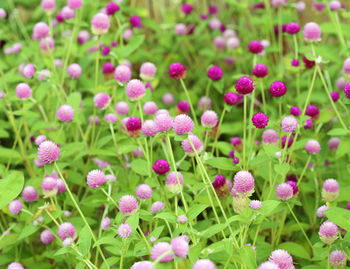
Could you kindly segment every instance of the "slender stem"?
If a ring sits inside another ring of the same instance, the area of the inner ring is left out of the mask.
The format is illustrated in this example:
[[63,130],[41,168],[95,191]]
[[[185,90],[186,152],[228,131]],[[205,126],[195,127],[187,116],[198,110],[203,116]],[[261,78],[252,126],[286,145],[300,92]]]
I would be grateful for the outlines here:
[[[54,165],[59,175],[63,182],[70,197],[73,202],[73,203],[80,215],[83,221],[87,227],[89,231],[94,242],[96,242],[96,238],[93,232],[84,215],[74,197],[66,181],[62,175],[62,174],[56,162],[54,162]],[[97,246],[98,250],[101,255],[102,258],[106,264],[107,267],[110,268],[108,264],[100,247],[101,246]]]
[[222,125],[223,120],[225,115],[226,109],[224,108],[221,114],[220,120],[218,125],[216,135],[215,133],[215,138],[213,147],[211,153],[213,154],[215,150],[216,148],[217,150],[217,144],[220,133],[220,128]]
[[305,238],[311,249],[312,250],[313,248],[312,244],[309,239],[300,223],[297,218],[293,211],[288,202],[286,203],[293,217],[297,223],[303,234]]
[[[98,85],[98,76],[99,62],[100,48],[99,36],[97,36],[97,49],[96,53],[95,70],[95,84],[94,91],[95,95],[97,93]],[[96,113],[96,107],[94,104],[93,109],[93,121],[91,141],[91,146],[93,145],[95,133]]]
[[310,87],[308,91],[308,93],[304,106],[302,113],[302,116],[304,116],[306,111],[306,109],[309,103],[312,91],[314,86],[317,70],[317,68],[314,68],[314,75],[313,73],[312,81]]
[[266,107],[265,95],[264,90],[264,81],[262,80],[260,80],[261,96],[262,94],[263,109],[264,113],[265,113],[267,112]]
[[142,230],[139,225],[137,228],[138,229],[140,234],[141,234],[141,236],[145,242],[149,251],[150,252],[151,252],[151,248],[152,249],[149,243]]
[[[210,187],[214,195],[225,220],[226,223],[228,219],[225,212],[223,208],[220,200],[213,186],[210,181],[209,177],[201,160],[196,149],[195,148],[191,140],[188,137],[188,140],[195,154],[196,159],[199,164],[200,169],[205,176],[207,180],[207,182],[206,182],[204,177],[202,177],[205,184]],[[237,248],[238,248],[238,244],[236,238],[237,237],[233,237],[234,240]],[[233,234],[233,231],[230,225],[228,225],[229,231],[230,229],[231,234]],[[214,208],[213,206],[213,210],[215,210]]]
[[187,89],[185,84],[183,80],[184,79],[180,79],[181,84],[183,88],[187,99],[189,103],[193,119],[198,127],[198,123],[197,118],[195,112],[193,108],[192,102]]
[[174,253],[172,252],[174,251],[170,250],[166,252],[165,252],[156,259],[152,264],[150,268],[152,269],[157,267],[156,266],[162,259],[170,254]]
[[328,98],[337,116],[337,117],[341,124],[343,128],[347,131],[347,128],[336,106],[330,95],[327,85],[322,72],[319,66],[317,64],[316,68],[318,72],[322,82]]
[[305,173],[309,163],[311,159],[311,154],[308,158],[306,163],[300,176],[298,180],[297,185],[299,185]]
[[110,195],[110,194],[106,192],[102,187],[101,190],[104,194],[105,194],[108,199],[109,200],[115,205],[118,210],[119,208],[119,207],[117,203]]
[[183,188],[180,182],[178,174],[174,157],[170,140],[169,135],[166,135],[166,140],[167,146],[170,152],[170,158],[172,163],[173,169],[175,173],[179,189],[180,189],[181,198],[183,202],[185,209],[186,213],[188,210],[188,206],[184,197],[182,188]]
[[243,169],[246,169],[246,146],[247,142],[246,137],[247,119],[247,98],[245,94],[244,97],[244,114],[243,118],[244,122],[243,123]]
[[207,107],[208,103],[208,100],[211,86],[212,82],[212,81],[210,78],[209,81],[207,85],[206,92],[206,96],[205,94],[206,98],[206,103],[204,108],[205,110],[209,108]]

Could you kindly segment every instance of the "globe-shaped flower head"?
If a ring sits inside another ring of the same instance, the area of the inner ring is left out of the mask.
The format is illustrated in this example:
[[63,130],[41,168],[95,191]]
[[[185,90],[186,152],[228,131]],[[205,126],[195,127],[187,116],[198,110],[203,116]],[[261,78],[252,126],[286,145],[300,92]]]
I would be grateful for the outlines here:
[[238,93],[242,95],[248,94],[252,92],[253,91],[255,86],[252,79],[251,78],[246,76],[243,76],[239,78],[236,83],[235,88]]

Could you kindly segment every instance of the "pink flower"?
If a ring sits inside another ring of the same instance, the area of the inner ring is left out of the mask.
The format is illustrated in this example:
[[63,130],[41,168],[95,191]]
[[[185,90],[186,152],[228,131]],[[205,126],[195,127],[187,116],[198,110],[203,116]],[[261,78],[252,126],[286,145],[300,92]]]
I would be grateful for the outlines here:
[[294,116],[287,116],[283,118],[281,122],[281,128],[286,132],[291,132],[295,131],[298,125],[298,123]]
[[33,202],[37,200],[38,198],[38,193],[36,189],[32,186],[27,186],[23,189],[22,194],[22,199],[28,202]]
[[150,101],[146,102],[143,106],[143,110],[146,115],[151,115],[155,113],[158,109],[157,105],[156,103],[152,101]]
[[139,205],[135,197],[131,195],[125,195],[121,197],[119,201],[119,208],[122,214],[126,216],[130,216],[135,212],[138,210]]
[[177,237],[175,237],[175,238],[171,240],[171,245],[173,252],[174,250],[175,255],[183,259],[188,255],[189,249],[189,245],[187,241],[181,236]]
[[133,79],[128,82],[126,86],[126,94],[131,101],[136,101],[141,99],[145,94],[146,89],[145,88],[144,84],[139,80],[137,79]]
[[280,198],[282,200],[287,200],[291,198],[292,198],[293,194],[293,187],[287,183],[282,183],[278,185],[275,191],[278,198]]
[[109,17],[105,14],[101,13],[95,14],[91,21],[92,26],[91,27],[93,34],[97,35],[101,35],[107,33],[108,29],[109,29],[110,25]]
[[72,223],[68,222],[63,222],[58,228],[58,236],[62,239],[60,240],[64,240],[68,237],[74,239],[76,235],[76,230]]
[[319,41],[321,38],[321,30],[318,24],[313,22],[308,22],[310,23],[305,24],[303,32],[304,38],[307,41]]
[[151,258],[154,260],[158,260],[156,259],[165,253],[168,252],[170,253],[161,259],[160,260],[161,264],[163,262],[167,262],[173,260],[174,258],[173,254],[169,251],[171,251],[171,246],[169,243],[165,242],[159,242],[152,247],[151,254]]
[[73,63],[68,66],[67,71],[71,78],[79,78],[82,72],[82,70],[79,64]]
[[207,259],[200,259],[196,261],[193,266],[192,269],[215,269],[217,268],[213,262],[211,260]]
[[124,115],[128,113],[129,109],[129,107],[128,103],[124,102],[125,101],[121,101],[117,103],[115,107],[116,113],[120,115]]
[[203,151],[203,145],[201,141],[197,136],[193,134],[189,134],[188,138],[189,138],[192,143],[194,147],[194,149],[191,144],[188,140],[188,139],[183,140],[181,143],[181,145],[183,149],[188,156],[192,156],[192,157],[196,155],[194,150],[195,149],[199,156]]
[[346,265],[346,260],[347,260],[346,256],[344,252],[340,250],[335,250],[330,253],[329,260],[331,264],[334,268],[339,269],[344,268]]
[[279,137],[276,131],[272,129],[267,129],[263,132],[262,137],[262,139],[263,143],[268,144],[274,144],[278,143]]
[[216,112],[212,110],[208,110],[204,112],[201,117],[201,121],[202,125],[206,128],[211,128],[215,127],[218,123],[218,117]]
[[50,230],[46,229],[40,234],[40,239],[43,244],[47,244],[51,243],[54,239],[55,238],[53,234]]
[[35,24],[33,30],[33,40],[36,40],[44,38],[49,35],[50,28],[49,27],[46,23],[42,22],[38,22],[40,23]]
[[147,81],[151,81],[154,77],[156,74],[157,69],[155,65],[153,63],[149,62],[146,62],[142,64],[140,68],[140,76],[143,80]]
[[77,9],[81,8],[83,3],[82,0],[68,0],[68,7],[72,9]]
[[21,99],[26,99],[32,96],[32,91],[28,84],[24,83],[19,83],[16,87],[16,96]]
[[127,223],[124,223],[120,224],[120,225],[118,229],[118,233],[121,238],[128,238],[132,233],[132,227]]
[[102,185],[106,180],[105,174],[100,170],[98,170],[96,169],[89,172],[87,176],[87,182],[88,186],[92,188],[96,188]]
[[93,100],[96,107],[97,107],[101,109],[105,109],[108,105],[110,101],[110,96],[105,93],[101,92],[95,95]]
[[69,105],[62,105],[57,111],[57,116],[60,121],[67,122],[72,121],[74,117],[74,112],[73,108]]
[[167,190],[170,192],[176,194],[181,192],[184,182],[183,175],[179,172],[172,171],[174,172],[170,172],[166,177],[166,182],[165,182]]
[[142,131],[144,135],[149,136],[154,136],[158,131],[157,127],[154,121],[152,120],[148,120],[144,121],[144,122],[142,126]]
[[305,146],[305,148],[308,152],[308,153],[312,154],[316,154],[316,153],[320,152],[321,148],[321,147],[318,141],[313,139],[309,139],[311,140],[308,140]]
[[8,207],[9,207],[9,210],[12,214],[16,215],[21,211],[23,206],[21,201],[17,200],[12,200],[14,201],[11,201]]
[[38,152],[38,158],[45,164],[49,164],[57,160],[60,154],[60,152],[59,148],[54,142],[47,140],[46,140],[39,145]]
[[322,242],[329,245],[333,243],[337,238],[338,229],[337,225],[332,222],[328,220],[327,220],[320,226],[319,235]]
[[138,186],[136,190],[136,195],[141,199],[147,199],[151,198],[152,194],[152,189],[149,185],[145,184],[142,184]]
[[153,203],[151,207],[151,212],[153,215],[157,213],[159,211],[165,208],[165,206],[163,202],[157,201]]
[[239,195],[244,196],[251,196],[251,195],[254,191],[254,178],[252,174],[250,172],[242,170],[242,171],[237,172],[234,177],[234,181],[233,186],[234,189]]
[[175,117],[173,123],[173,130],[176,134],[180,135],[189,133],[194,128],[194,124],[191,118],[185,114],[182,114]]
[[165,132],[171,129],[173,125],[173,119],[167,114],[159,114],[158,116],[157,114],[154,120],[155,124],[157,128],[158,132]]
[[125,65],[119,65],[115,68],[114,75],[115,79],[122,83],[124,83],[130,80],[131,76],[131,71],[129,67]]
[[279,269],[289,269],[293,268],[293,260],[290,254],[286,251],[282,249],[278,249],[274,251],[270,254],[269,261],[277,265],[278,265]]

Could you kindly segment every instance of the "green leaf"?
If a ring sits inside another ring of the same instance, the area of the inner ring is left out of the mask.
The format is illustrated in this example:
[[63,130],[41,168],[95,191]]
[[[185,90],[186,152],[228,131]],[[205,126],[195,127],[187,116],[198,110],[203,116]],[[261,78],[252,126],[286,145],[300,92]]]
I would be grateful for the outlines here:
[[226,170],[231,170],[229,171],[236,170],[235,167],[235,166],[232,161],[232,159],[223,157],[218,157],[216,158],[212,158],[207,160],[206,163],[211,166],[219,169]]
[[0,188],[1,192],[0,201],[0,209],[1,209],[11,202],[13,200],[19,195],[23,188],[24,182],[24,178],[22,173],[18,172],[12,172],[7,176],[3,179],[0,180]]
[[139,213],[136,213],[134,214],[128,218],[126,222],[132,227],[134,231],[135,231],[139,224]]
[[123,50],[122,54],[124,58],[127,57],[133,53],[136,49],[140,47],[144,40],[145,36],[143,35],[138,35],[140,36],[136,36],[132,37],[130,41],[127,46],[124,47]]
[[18,240],[20,240],[29,236],[37,231],[39,227],[37,226],[32,225],[28,225],[24,227],[21,232],[18,238]]
[[92,246],[95,247],[99,245],[110,245],[115,246],[119,244],[120,242],[119,240],[110,236],[105,236],[107,237],[103,237],[97,240],[95,244]]
[[286,242],[279,245],[279,248],[283,249],[287,251],[294,256],[309,260],[311,259],[310,255],[306,249],[302,245],[292,242]]
[[341,146],[339,147],[338,148],[336,152],[336,159],[337,159],[348,153],[350,150],[350,140],[345,140],[340,143]]
[[188,135],[186,134],[182,135],[175,135],[174,138],[175,141],[182,141],[187,139],[188,137]]
[[348,132],[342,128],[337,128],[333,129],[328,132],[327,131],[327,135],[332,136],[344,136],[348,134]]
[[260,211],[263,215],[268,216],[279,206],[281,202],[280,201],[272,200],[265,200],[267,201],[263,201],[262,206],[260,210]]
[[91,234],[87,226],[83,226],[85,227],[80,231],[78,243],[80,252],[84,255],[85,255],[90,251],[91,243]]
[[0,147],[0,159],[8,160],[11,159],[16,159],[20,160],[21,158],[21,157],[20,153],[15,150],[11,149],[7,149],[7,148]]
[[246,246],[242,248],[241,248],[239,252],[240,252],[240,256],[245,266],[249,269],[255,269],[257,268],[256,261],[255,253],[252,247],[250,246]]
[[350,230],[350,211],[348,210],[336,207],[333,207],[323,212],[328,218],[328,219],[336,224],[342,228],[348,231]]
[[131,169],[136,173],[144,176],[148,176],[149,174],[148,164],[146,160],[142,159],[136,159],[131,162]]
[[195,204],[188,210],[187,214],[188,222],[190,222],[194,219],[202,212],[208,207],[208,205],[200,204]]
[[81,95],[77,92],[73,92],[75,93],[71,93],[68,97],[68,104],[71,105],[74,110],[78,109],[79,106],[81,102]]
[[0,240],[0,249],[2,249],[17,242],[18,240],[18,235],[13,233],[10,234],[5,236]]
[[201,236],[205,238],[209,238],[218,233],[222,231],[223,231],[226,226],[226,224],[216,224],[201,232]]
[[166,220],[171,223],[175,223],[177,219],[176,216],[170,213],[166,212],[160,212],[162,213],[158,213],[155,217],[156,218],[158,218]]
[[285,176],[288,172],[290,168],[289,164],[285,163],[281,164],[278,164],[274,165],[274,168],[275,172],[279,174],[282,178],[285,177]]

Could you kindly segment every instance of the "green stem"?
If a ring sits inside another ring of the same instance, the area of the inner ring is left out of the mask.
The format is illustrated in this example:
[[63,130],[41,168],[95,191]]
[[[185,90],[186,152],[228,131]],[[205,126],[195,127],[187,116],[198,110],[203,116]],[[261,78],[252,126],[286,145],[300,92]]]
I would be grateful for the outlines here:
[[246,146],[247,142],[246,137],[247,119],[247,98],[245,94],[244,97],[244,108],[243,125],[243,169],[246,169]]
[[185,209],[186,214],[188,210],[188,206],[184,197],[181,183],[180,182],[178,174],[174,157],[170,140],[168,133],[166,136],[166,140],[167,146],[170,152],[170,158],[172,163],[173,169],[175,173],[179,189],[180,189],[181,198],[183,202]]
[[311,249],[312,250],[313,248],[312,244],[309,239],[300,223],[297,218],[293,211],[288,202],[286,203],[293,217],[297,223],[303,234],[305,238]]
[[336,114],[338,119],[340,122],[343,128],[347,131],[347,128],[336,106],[330,95],[327,85],[322,72],[319,66],[317,64],[316,68],[318,72],[325,90],[326,92],[326,94],[332,106],[332,107]]
[[310,154],[309,156],[306,163],[300,176],[298,180],[297,185],[299,185],[305,173],[312,156]]
[[183,88],[187,99],[189,103],[193,119],[194,119],[196,125],[198,126],[198,123],[197,118],[195,112],[193,108],[192,102],[187,89],[185,84],[183,80],[184,79],[180,79],[181,84]]
[[[96,242],[96,238],[93,232],[84,215],[74,197],[66,181],[62,175],[62,174],[56,162],[54,162],[54,165],[67,190],[68,194],[73,202],[73,203],[75,207],[79,213],[83,221],[87,227],[89,231],[94,242],[95,244]],[[97,246],[97,248],[99,252],[107,267],[108,268],[110,268],[108,264],[100,247],[101,246]]]
[[220,133],[220,128],[222,125],[223,120],[225,115],[226,109],[224,108],[221,114],[220,120],[219,122],[215,136],[214,144],[211,152],[213,155],[216,148],[217,150],[217,144]]

